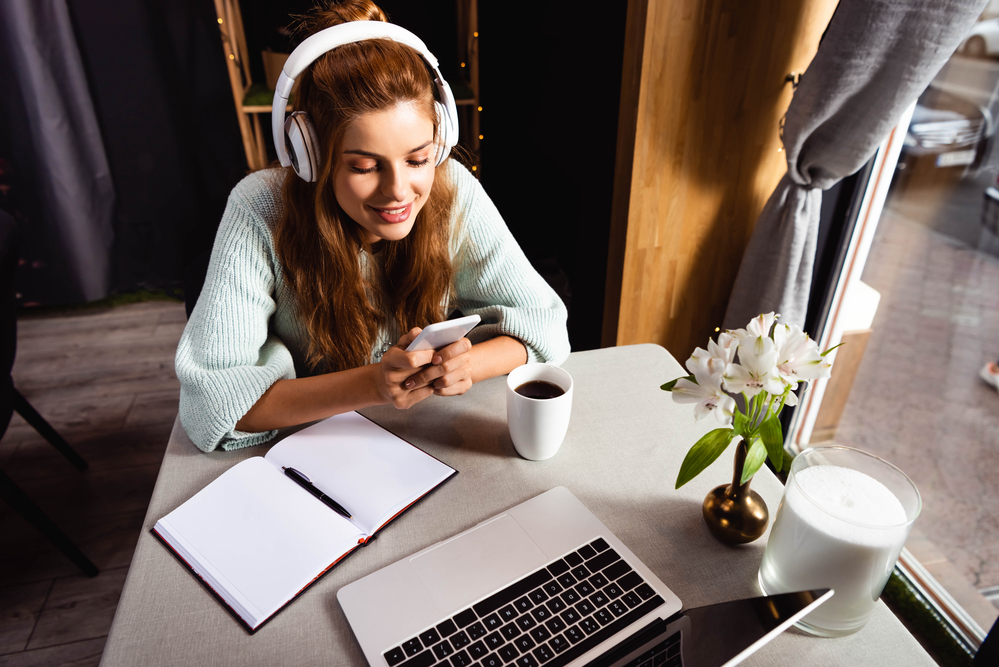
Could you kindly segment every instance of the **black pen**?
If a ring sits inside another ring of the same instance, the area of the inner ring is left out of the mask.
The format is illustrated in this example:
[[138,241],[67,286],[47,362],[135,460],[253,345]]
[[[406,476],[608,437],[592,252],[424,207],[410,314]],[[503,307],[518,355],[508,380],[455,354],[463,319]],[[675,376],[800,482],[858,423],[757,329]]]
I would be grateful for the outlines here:
[[352,518],[350,513],[329,496],[325,494],[313,485],[307,476],[293,468],[287,467],[282,467],[286,475],[326,505],[341,515],[348,519]]

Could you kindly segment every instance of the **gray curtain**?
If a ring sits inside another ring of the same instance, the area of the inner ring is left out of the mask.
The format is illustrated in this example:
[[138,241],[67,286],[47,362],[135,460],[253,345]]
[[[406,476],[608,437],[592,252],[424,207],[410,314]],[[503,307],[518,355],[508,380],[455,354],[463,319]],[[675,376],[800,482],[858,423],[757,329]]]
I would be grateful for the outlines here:
[[822,191],[863,167],[911,103],[922,93],[974,24],[988,0],[841,0],[813,60],[804,74],[786,114],[783,136],[789,168],[761,213],[745,253],[729,301],[724,322],[726,328],[741,327],[760,312],[780,312],[784,323],[804,325],[815,257]]
[[[84,300],[96,300],[108,295],[110,280],[110,255],[113,238],[112,220],[114,193],[110,171],[69,14],[65,0],[0,0],[0,40],[8,66],[9,88],[19,99],[27,136],[16,139],[29,147],[26,167],[36,191],[40,193],[45,221],[61,247],[61,253],[77,290]],[[33,231],[25,229],[21,234],[27,236]]]

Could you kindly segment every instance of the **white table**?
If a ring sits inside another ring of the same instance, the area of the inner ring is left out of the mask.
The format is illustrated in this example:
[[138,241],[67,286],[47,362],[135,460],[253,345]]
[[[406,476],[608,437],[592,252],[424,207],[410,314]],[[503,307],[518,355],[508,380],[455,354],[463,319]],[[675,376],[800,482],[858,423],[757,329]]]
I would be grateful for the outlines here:
[[[532,462],[517,457],[505,425],[505,376],[480,383],[461,398],[431,398],[404,412],[385,407],[362,411],[381,425],[460,470],[459,474],[385,530],[371,547],[356,552],[252,636],[247,634],[187,570],[148,532],[152,525],[234,464],[250,456],[264,455],[267,445],[232,452],[200,453],[177,422],[173,431],[105,649],[101,665],[362,665],[364,660],[334,594],[342,586],[553,487],[565,485],[678,595],[687,608],[758,594],[757,573],[767,535],[752,544],[734,548],[721,545],[708,532],[701,517],[701,501],[713,486],[731,480],[733,451],[727,451],[708,470],[680,490],[673,490],[677,470],[689,446],[714,425],[707,420],[695,424],[691,406],[676,405],[658,385],[686,373],[661,346],[640,345],[573,353],[563,367],[574,376],[574,402],[571,426],[559,454],[545,462]],[[931,665],[935,663],[881,601],[867,626],[860,633],[837,639],[819,639],[791,629],[746,661],[746,665]],[[783,487],[765,466],[752,482],[775,515]]]

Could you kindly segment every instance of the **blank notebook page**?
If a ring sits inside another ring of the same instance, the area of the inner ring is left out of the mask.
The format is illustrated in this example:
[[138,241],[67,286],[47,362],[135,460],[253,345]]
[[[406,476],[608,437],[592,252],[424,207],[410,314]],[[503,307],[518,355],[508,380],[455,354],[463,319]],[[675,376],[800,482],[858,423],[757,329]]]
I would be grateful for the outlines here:
[[360,536],[357,528],[314,498],[262,458],[256,457],[242,462],[219,477],[189,501],[161,520],[171,534],[177,536],[208,565],[224,578],[226,587],[255,607],[259,620],[271,615],[301,590],[343,553],[357,543]]

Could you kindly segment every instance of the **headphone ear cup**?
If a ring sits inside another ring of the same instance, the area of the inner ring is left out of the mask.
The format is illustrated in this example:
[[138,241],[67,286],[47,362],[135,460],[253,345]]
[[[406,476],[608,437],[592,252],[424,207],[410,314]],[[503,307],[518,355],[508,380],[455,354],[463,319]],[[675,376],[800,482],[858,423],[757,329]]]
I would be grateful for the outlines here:
[[438,135],[436,165],[440,166],[447,157],[451,148],[455,143],[453,130],[450,126],[449,117],[444,105],[439,102],[435,101],[434,105],[437,116]]
[[298,176],[308,182],[313,182],[317,179],[321,164],[321,159],[316,130],[307,112],[298,111],[291,114],[285,122],[285,129],[286,145],[293,168]]

